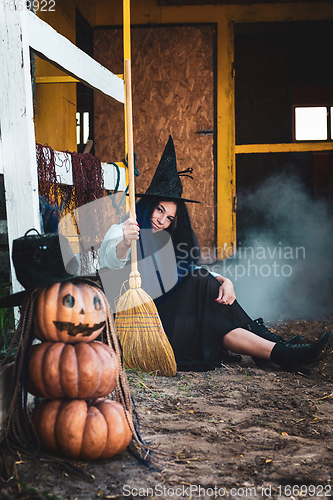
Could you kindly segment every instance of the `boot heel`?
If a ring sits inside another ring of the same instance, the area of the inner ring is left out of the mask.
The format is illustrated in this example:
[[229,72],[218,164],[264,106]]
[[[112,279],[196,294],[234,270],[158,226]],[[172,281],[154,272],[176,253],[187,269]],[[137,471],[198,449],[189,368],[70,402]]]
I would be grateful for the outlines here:
[[320,361],[328,350],[328,348],[332,341],[333,336],[331,332],[325,332],[320,339],[313,344],[286,344],[276,343],[272,351],[270,359],[281,367],[286,371],[295,372],[299,371],[302,367],[311,365]]

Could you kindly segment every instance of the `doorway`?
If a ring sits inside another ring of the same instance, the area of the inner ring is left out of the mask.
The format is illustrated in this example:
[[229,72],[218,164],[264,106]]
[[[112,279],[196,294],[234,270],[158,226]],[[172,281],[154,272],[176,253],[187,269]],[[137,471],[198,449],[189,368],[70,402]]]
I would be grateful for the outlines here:
[[[215,81],[216,73],[216,24],[191,25],[135,27],[131,28],[133,114],[134,134],[134,150],[137,155],[137,165],[140,175],[136,180],[136,192],[144,192],[149,185],[170,134],[173,136],[176,150],[178,171],[183,171],[189,167],[193,168],[192,179],[182,177],[184,197],[201,201],[201,204],[189,204],[190,215],[201,246],[211,249],[215,246],[215,209],[216,113]],[[95,139],[96,155],[104,161],[121,161],[124,157],[124,132],[123,109],[118,105],[95,93]],[[122,28],[101,27],[94,30],[94,56],[100,63],[116,73],[123,74]]]
[[[235,114],[236,144],[274,144],[295,142],[295,108],[301,106],[326,106],[329,110],[333,103],[333,69],[327,57],[333,28],[333,21],[313,21],[306,22],[235,24]],[[325,213],[332,215],[332,153],[310,152],[288,153],[242,154],[236,155],[237,189],[238,204],[237,217],[237,236],[238,242],[245,240],[251,228],[259,230],[270,223],[267,219],[267,210],[262,209],[260,214],[254,212],[248,205],[249,193],[254,193],[264,183],[278,179],[287,187],[292,178],[304,187],[304,192],[311,200],[323,202],[322,206]],[[332,141],[330,132],[327,136],[327,141]]]

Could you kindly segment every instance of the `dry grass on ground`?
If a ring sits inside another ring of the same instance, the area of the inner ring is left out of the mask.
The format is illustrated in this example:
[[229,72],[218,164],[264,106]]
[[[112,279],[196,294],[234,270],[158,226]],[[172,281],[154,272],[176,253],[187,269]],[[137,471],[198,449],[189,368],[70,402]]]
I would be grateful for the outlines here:
[[[331,487],[333,452],[333,423],[332,419],[333,401],[333,353],[331,348],[327,358],[314,367],[309,375],[284,373],[276,365],[270,364],[264,369],[257,368],[249,357],[244,356],[239,365],[226,365],[212,372],[198,373],[179,373],[173,378],[160,377],[132,372],[128,373],[131,388],[141,419],[141,433],[147,440],[152,441],[153,457],[160,463],[160,470],[150,470],[127,452],[120,456],[105,461],[77,464],[87,476],[81,476],[69,469],[63,470],[47,462],[26,460],[18,456],[8,455],[0,461],[0,499],[32,499],[57,498],[62,500],[97,499],[154,498],[159,499],[180,498],[219,498],[251,498],[297,499],[302,492],[305,498],[326,498],[333,494]],[[326,330],[333,330],[333,319],[320,321],[292,321],[269,326],[287,338],[299,333],[309,340],[315,340]],[[14,479],[4,482],[14,472],[21,483],[20,488]]]

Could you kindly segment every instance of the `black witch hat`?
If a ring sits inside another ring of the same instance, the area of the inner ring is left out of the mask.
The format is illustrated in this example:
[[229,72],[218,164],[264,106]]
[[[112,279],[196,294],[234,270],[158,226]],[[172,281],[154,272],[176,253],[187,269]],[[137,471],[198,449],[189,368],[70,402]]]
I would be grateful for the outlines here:
[[193,169],[189,168],[184,171],[178,172],[177,169],[175,148],[172,136],[170,135],[167,143],[150,185],[144,194],[135,194],[139,197],[158,197],[164,200],[177,201],[181,200],[186,202],[201,203],[198,201],[182,198],[182,193],[183,189],[180,176],[186,176],[193,178],[190,174],[192,173]]
[[[0,298],[0,309],[10,307],[18,306],[22,304],[24,299],[29,293],[35,289],[50,285],[54,283],[78,279],[79,263],[72,250],[66,237],[59,233],[49,233],[41,235],[36,229],[30,229],[24,236],[13,241],[12,258],[17,279],[26,290]],[[33,234],[28,234],[32,231],[36,232]]]

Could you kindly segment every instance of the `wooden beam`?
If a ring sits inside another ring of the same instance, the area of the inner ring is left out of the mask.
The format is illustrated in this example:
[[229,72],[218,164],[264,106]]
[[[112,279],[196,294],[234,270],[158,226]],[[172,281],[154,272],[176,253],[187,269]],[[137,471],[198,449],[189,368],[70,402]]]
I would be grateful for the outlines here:
[[44,84],[63,83],[76,83],[80,81],[70,76],[44,76],[42,77],[36,77],[36,84]]
[[265,153],[281,153],[290,152],[329,151],[333,151],[333,142],[325,141],[327,142],[300,142],[290,143],[268,144],[255,144],[235,145],[235,153],[238,154]]
[[[26,10],[21,12],[22,16],[22,21],[25,23],[28,36],[28,42],[31,48],[41,57],[47,60],[64,71],[69,75],[80,80],[84,84],[114,99],[119,102],[124,103],[124,81],[115,75],[74,45],[68,39],[61,35],[49,25],[40,19],[30,11]],[[8,10],[9,15],[13,13]]]
[[[64,76],[58,75],[60,76],[42,76],[36,77],[36,82],[37,84],[58,83],[76,83],[80,81],[80,80],[70,76]],[[122,74],[117,74],[116,76],[121,79],[124,80],[124,75]]]
[[233,25],[229,23],[227,16],[221,16],[218,23],[218,46],[217,51],[218,55],[217,84],[217,159],[217,194],[216,198],[217,204],[217,209],[216,213],[217,221],[217,259],[223,259],[231,255],[236,246],[236,219],[234,203],[234,198],[236,193],[234,141],[235,133],[234,100],[234,91],[233,64],[234,58]]
[[[216,5],[212,0],[212,5],[159,6],[155,0],[132,0],[132,24],[164,24],[203,23],[218,22],[223,16],[227,15],[230,21],[237,23],[244,22],[282,22],[312,20],[325,20],[333,19],[333,2],[327,1],[316,1],[304,3],[296,0],[290,3],[267,1],[263,3],[253,3],[249,5],[237,4]],[[95,25],[122,25],[121,1],[99,0],[95,6]]]

